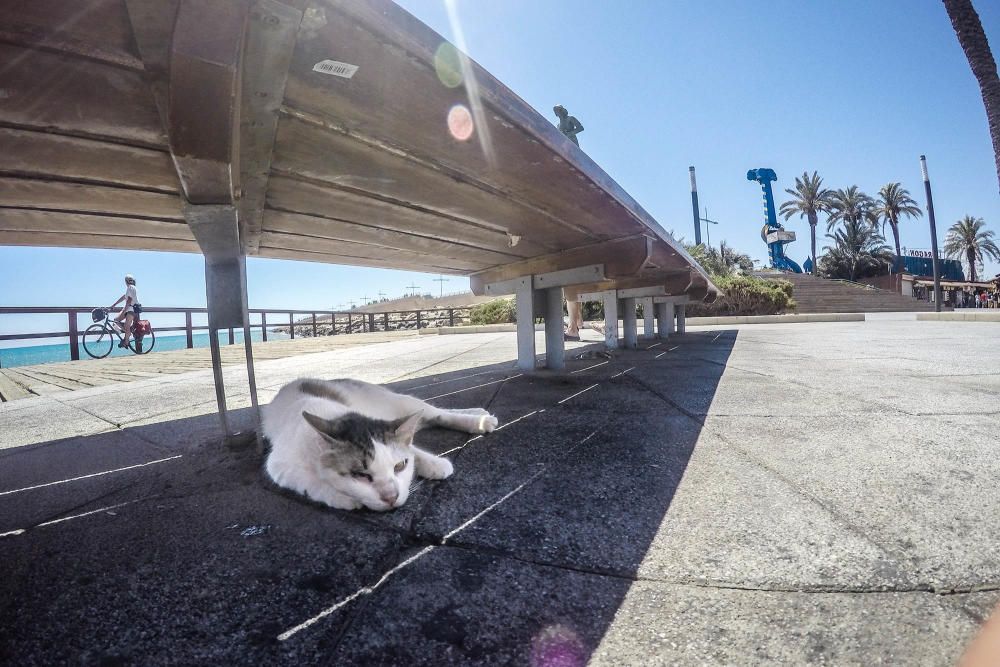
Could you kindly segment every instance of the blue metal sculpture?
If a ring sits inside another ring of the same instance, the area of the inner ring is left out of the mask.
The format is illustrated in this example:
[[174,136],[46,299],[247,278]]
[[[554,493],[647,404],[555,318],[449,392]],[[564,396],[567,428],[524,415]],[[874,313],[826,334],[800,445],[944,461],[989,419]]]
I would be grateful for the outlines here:
[[750,169],[747,173],[747,180],[758,182],[762,187],[764,203],[765,223],[761,232],[762,240],[768,245],[771,266],[776,269],[798,273],[802,273],[800,266],[785,255],[784,246],[789,243],[795,241],[796,236],[794,232],[785,230],[777,221],[773,196],[770,183],[777,180],[775,172],[771,169],[766,168]]

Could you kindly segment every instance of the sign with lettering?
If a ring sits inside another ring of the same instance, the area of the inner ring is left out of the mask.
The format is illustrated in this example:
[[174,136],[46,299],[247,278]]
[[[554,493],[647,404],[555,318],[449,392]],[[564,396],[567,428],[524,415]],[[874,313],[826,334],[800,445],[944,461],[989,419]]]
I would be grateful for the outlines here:
[[904,253],[908,256],[917,258],[932,259],[934,254],[929,250],[919,250],[909,249]]

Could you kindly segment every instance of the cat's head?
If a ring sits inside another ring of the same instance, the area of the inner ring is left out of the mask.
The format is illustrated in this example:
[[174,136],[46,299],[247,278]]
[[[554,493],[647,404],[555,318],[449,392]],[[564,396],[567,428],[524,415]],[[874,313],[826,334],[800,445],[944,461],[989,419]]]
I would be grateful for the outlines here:
[[322,438],[327,448],[319,458],[326,480],[339,492],[348,496],[367,508],[378,511],[386,511],[403,505],[408,497],[410,485],[414,475],[415,463],[412,441],[420,421],[420,412],[391,422],[374,419],[355,413],[349,413],[334,419],[325,419],[305,411],[301,414],[306,421]]

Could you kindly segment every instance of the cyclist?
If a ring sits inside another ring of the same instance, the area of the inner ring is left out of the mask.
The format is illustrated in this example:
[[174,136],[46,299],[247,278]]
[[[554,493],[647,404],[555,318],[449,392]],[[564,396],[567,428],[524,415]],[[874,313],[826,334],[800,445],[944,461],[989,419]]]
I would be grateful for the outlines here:
[[[137,295],[134,277],[130,274],[125,274],[126,292],[115,302],[108,309],[113,310],[118,304],[124,301],[124,306],[114,320],[123,330],[124,337],[117,347],[123,348],[127,348],[130,338],[133,324],[135,320],[135,306],[137,303]],[[121,326],[124,319],[125,325]]]

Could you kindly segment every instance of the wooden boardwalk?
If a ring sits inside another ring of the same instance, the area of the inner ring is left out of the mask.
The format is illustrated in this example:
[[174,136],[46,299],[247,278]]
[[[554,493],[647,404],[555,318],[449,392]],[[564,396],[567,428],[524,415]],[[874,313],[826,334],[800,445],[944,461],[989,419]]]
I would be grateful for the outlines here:
[[[91,359],[0,369],[0,401],[4,402],[61,392],[132,381],[168,374],[176,374],[211,368],[210,348],[201,348],[153,352],[143,356],[132,355],[95,360]],[[419,335],[413,330],[304,338],[253,343],[255,362],[402,339]],[[245,353],[242,344],[221,347],[223,365],[245,365]]]

